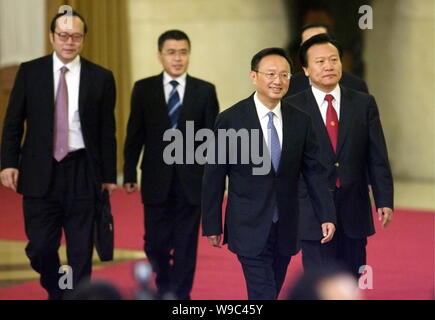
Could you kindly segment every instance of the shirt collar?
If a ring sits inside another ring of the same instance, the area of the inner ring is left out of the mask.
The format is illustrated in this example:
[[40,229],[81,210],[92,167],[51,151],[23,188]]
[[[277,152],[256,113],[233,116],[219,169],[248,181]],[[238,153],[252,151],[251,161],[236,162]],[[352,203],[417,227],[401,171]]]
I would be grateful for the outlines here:
[[78,55],[70,62],[66,64],[65,64],[60,60],[55,52],[53,52],[53,71],[56,72],[60,70],[63,66],[66,66],[68,68],[69,72],[76,73],[74,72],[78,72],[81,64],[80,59],[80,55]]
[[328,92],[324,92],[318,89],[313,86],[311,86],[313,94],[315,98],[318,105],[319,106],[321,106],[325,99],[325,95],[327,94],[331,94],[334,98],[334,99],[337,103],[339,106],[341,94],[340,86],[337,84],[335,88],[332,91]]
[[170,83],[170,81],[175,80],[179,83],[180,86],[185,87],[186,83],[187,74],[186,72],[184,73],[180,76],[176,78],[172,78],[165,70],[163,73],[163,84],[166,85]]
[[274,109],[272,109],[272,110],[268,108],[260,101],[258,97],[257,92],[255,92],[254,96],[254,100],[257,112],[258,115],[260,120],[264,118],[264,117],[268,117],[268,113],[272,111],[276,117],[277,116],[280,120],[281,116],[281,101],[276,105]]

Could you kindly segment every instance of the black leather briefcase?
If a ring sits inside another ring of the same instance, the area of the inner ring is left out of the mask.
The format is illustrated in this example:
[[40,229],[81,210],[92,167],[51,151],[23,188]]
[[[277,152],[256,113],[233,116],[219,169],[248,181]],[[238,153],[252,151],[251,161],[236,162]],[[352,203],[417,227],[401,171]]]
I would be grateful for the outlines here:
[[95,218],[94,241],[96,250],[101,261],[109,261],[113,260],[114,250],[114,226],[113,217],[111,212],[110,197],[108,191],[104,190],[101,197],[98,202]]

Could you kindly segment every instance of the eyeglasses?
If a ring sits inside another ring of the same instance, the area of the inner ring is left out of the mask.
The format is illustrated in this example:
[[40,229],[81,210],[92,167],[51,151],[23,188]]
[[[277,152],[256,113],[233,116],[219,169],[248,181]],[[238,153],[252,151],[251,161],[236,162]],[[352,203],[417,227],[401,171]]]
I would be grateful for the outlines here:
[[66,32],[62,32],[58,33],[59,32],[54,32],[59,38],[62,42],[64,42],[68,41],[69,38],[72,38],[72,41],[75,42],[81,42],[83,39],[84,35],[80,33],[78,33],[70,34]]
[[289,80],[293,74],[285,72],[281,73],[271,72],[261,72],[257,70],[253,70],[258,73],[264,74],[267,79],[272,80],[276,79],[278,77],[283,80]]

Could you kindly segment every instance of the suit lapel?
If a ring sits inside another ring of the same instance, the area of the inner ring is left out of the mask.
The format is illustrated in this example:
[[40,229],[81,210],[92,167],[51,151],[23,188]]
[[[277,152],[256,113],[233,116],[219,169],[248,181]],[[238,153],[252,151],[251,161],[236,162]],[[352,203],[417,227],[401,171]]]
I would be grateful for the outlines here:
[[252,94],[247,100],[246,98],[246,104],[244,110],[245,116],[244,120],[245,124],[245,126],[248,130],[255,129],[259,129],[261,137],[264,139],[264,137],[263,133],[261,129],[261,125],[258,116],[253,96]]
[[38,95],[41,97],[40,106],[43,107],[48,106],[48,112],[41,112],[41,115],[47,114],[48,118],[47,119],[47,123],[49,123],[51,127],[53,126],[54,108],[55,103],[54,86],[53,63],[53,59],[51,54],[45,61],[43,67],[41,74],[45,75],[41,77],[40,80],[39,88],[43,88],[44,94]]
[[[243,128],[247,129],[252,140],[252,130],[258,130],[259,134],[259,141],[263,142],[259,144],[259,155],[262,155],[266,157],[266,161],[271,161],[269,151],[264,152],[263,146],[267,146],[265,139],[265,136],[262,130],[259,118],[258,117],[254,100],[254,93],[249,98],[245,100],[245,104],[244,113],[242,117],[243,124]],[[274,172],[273,167],[269,172]],[[252,144],[250,140],[251,145],[250,146],[251,153]]]
[[196,87],[192,79],[188,74],[186,77],[186,86],[183,98],[180,115],[178,120],[178,124],[177,127],[180,128],[180,126],[184,123],[187,118],[187,114],[190,108],[194,105],[196,94],[195,95]]
[[340,85],[341,93],[340,111],[339,128],[337,147],[337,156],[338,156],[343,146],[345,140],[349,131],[352,120],[353,115],[352,110],[352,98],[347,90]]
[[[285,153],[288,148],[288,138],[291,133],[287,131],[292,127],[289,123],[291,120],[289,112],[283,110],[283,103],[281,104],[283,128],[283,140],[280,160],[277,172],[272,166],[270,155],[265,138],[265,134],[262,130],[261,124],[259,119],[254,100],[253,95],[247,99],[247,105],[245,109],[245,116],[244,118],[245,126],[251,134],[253,129],[258,129],[260,134],[259,141],[263,141],[262,142],[259,147],[259,154],[264,156],[267,159],[265,160],[270,162],[271,166],[270,175],[271,173],[276,174],[280,173],[281,163],[285,163],[283,157],[285,157]],[[266,149],[264,153],[263,145]],[[283,124],[286,123],[286,126]]]
[[90,85],[92,84],[92,73],[89,67],[88,61],[80,56],[81,62],[80,74],[79,95],[79,114],[81,118],[82,118],[85,111],[85,108]]
[[282,147],[280,160],[278,168],[278,174],[282,169],[283,162],[284,163],[288,163],[287,160],[287,156],[290,155],[290,148],[289,143],[290,145],[291,134],[290,130],[293,126],[291,123],[292,120],[290,112],[290,108],[286,107],[285,103],[281,103],[282,123],[282,131],[283,129],[282,136]]
[[162,125],[166,128],[170,128],[171,126],[168,111],[168,107],[166,102],[165,97],[163,82],[163,73],[161,73],[161,74],[155,77],[154,90],[154,99],[151,101],[154,101],[156,105],[155,104],[155,109],[152,111],[157,113],[157,119],[162,119]]

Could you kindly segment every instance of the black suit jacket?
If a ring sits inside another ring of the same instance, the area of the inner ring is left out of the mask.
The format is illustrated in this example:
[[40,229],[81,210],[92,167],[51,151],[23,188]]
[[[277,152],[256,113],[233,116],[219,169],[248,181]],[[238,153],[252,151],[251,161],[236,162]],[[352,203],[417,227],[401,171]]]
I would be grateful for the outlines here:
[[[189,200],[192,204],[199,205],[201,192],[203,166],[196,163],[192,164],[180,164],[168,165],[164,162],[163,155],[164,150],[171,142],[163,141],[164,132],[170,128],[170,123],[167,105],[165,101],[163,83],[163,72],[159,75],[137,81],[134,86],[131,99],[131,111],[127,131],[124,153],[124,183],[132,183],[137,181],[137,173],[136,168],[140,154],[143,148],[143,157],[141,165],[142,175],[142,201],[147,204],[160,204],[167,200],[173,176],[177,174]],[[186,139],[193,139],[193,137],[186,137],[186,121],[194,121],[194,135],[201,128],[212,128],[219,109],[217,97],[214,85],[199,79],[187,75],[186,86],[177,128],[183,135],[184,141],[183,148],[184,153],[186,146]],[[200,142],[195,142],[195,151],[197,146]]]
[[[372,186],[376,208],[385,207],[393,208],[393,182],[387,152],[386,144],[376,103],[373,96],[340,86],[341,90],[339,129],[337,148],[338,153],[334,154],[327,131],[311,88],[293,96],[286,98],[285,101],[308,113],[312,118],[314,129],[320,145],[320,158],[322,163],[328,170],[329,187],[334,189],[336,178],[339,177],[343,194],[346,200],[337,215],[340,215],[345,233],[351,238],[361,238],[371,235],[375,232],[368,190],[368,177]],[[319,240],[322,236],[318,229],[320,223],[313,211],[309,195],[306,190],[305,183],[301,182],[300,190],[301,228],[302,239],[309,240]]]
[[[253,175],[252,168],[262,166],[254,164],[250,156],[247,165],[241,162],[241,140],[237,142],[236,149],[228,150],[226,164],[218,164],[207,163],[204,171],[202,205],[203,232],[205,236],[222,234],[222,205],[226,175],[229,179],[228,198],[225,217],[225,241],[231,251],[244,256],[256,256],[264,249],[271,228],[274,205],[276,203],[279,211],[278,234],[278,249],[282,255],[292,255],[298,253],[298,226],[299,214],[297,194],[298,180],[301,173],[306,177],[310,194],[315,199],[316,213],[319,221],[336,223],[333,201],[327,185],[325,169],[317,159],[318,146],[314,136],[310,119],[308,115],[283,101],[282,105],[283,139],[280,163],[277,173],[272,167],[268,175]],[[221,129],[250,130],[255,129],[260,131],[260,141],[264,139],[252,95],[218,115],[215,127],[215,135]],[[234,154],[237,150],[238,160],[236,164],[229,164],[228,153]],[[218,147],[216,147],[216,159],[220,156]],[[263,144],[260,143],[260,154],[263,154]],[[269,162],[268,150],[264,150]],[[218,139],[217,145],[224,142]]]
[[[1,152],[1,168],[19,168],[18,192],[31,197],[42,197],[47,191],[51,181],[53,153],[54,86],[53,67],[53,59],[51,54],[22,64],[19,69],[11,95],[3,129]],[[79,111],[81,127],[88,160],[93,173],[96,186],[100,186],[102,182],[116,183],[116,147],[114,111],[116,95],[115,82],[111,72],[81,57],[81,67],[79,93]],[[26,136],[21,144],[24,131]]]
[[[302,71],[292,75],[290,82],[289,89],[285,97],[293,95],[310,88],[310,84],[309,79]],[[367,85],[364,80],[348,72],[342,71],[342,76],[339,83],[343,86],[359,91],[366,93],[368,93],[368,89]]]

